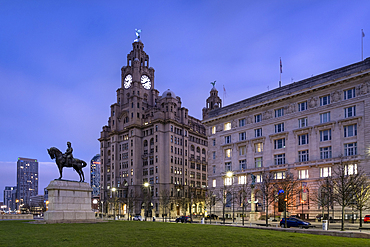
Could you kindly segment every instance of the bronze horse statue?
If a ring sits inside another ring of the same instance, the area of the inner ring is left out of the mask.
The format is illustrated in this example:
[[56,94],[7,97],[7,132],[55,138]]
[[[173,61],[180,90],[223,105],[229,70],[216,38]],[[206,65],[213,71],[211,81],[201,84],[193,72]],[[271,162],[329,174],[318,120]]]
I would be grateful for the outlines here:
[[84,182],[84,174],[82,168],[86,167],[87,165],[88,164],[84,161],[79,159],[73,158],[73,161],[70,163],[68,163],[67,164],[66,159],[62,152],[57,148],[56,147],[52,147],[48,150],[49,156],[50,154],[51,159],[55,159],[57,165],[59,170],[60,176],[58,179],[61,179],[62,177],[62,171],[63,167],[73,167],[74,170],[79,174],[80,178],[80,182]]

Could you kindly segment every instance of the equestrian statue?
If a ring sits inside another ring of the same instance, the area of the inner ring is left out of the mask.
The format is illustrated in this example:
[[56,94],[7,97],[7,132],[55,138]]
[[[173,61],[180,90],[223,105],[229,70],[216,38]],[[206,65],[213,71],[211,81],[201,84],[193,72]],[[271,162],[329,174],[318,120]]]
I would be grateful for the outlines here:
[[48,151],[49,155],[50,155],[51,159],[55,159],[57,165],[59,170],[60,176],[58,179],[62,179],[62,173],[63,167],[71,167],[78,173],[80,177],[80,181],[78,182],[84,182],[84,174],[82,169],[87,166],[86,162],[82,160],[74,158],[72,154],[73,150],[70,142],[67,142],[67,149],[65,153],[63,154],[59,149],[55,147],[51,147]]

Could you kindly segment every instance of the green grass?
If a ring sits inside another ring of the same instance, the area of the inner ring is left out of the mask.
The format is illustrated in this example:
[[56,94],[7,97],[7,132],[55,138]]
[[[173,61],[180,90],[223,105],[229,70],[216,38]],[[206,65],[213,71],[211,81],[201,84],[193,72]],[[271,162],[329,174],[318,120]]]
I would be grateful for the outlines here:
[[156,246],[249,246],[257,247],[266,246],[337,246],[363,246],[370,246],[370,240],[366,239],[347,238],[294,233],[223,226],[190,224],[183,224],[152,222],[142,222],[114,221],[102,223],[90,224],[30,224],[23,221],[0,221],[0,246],[108,246],[143,246],[147,247]]

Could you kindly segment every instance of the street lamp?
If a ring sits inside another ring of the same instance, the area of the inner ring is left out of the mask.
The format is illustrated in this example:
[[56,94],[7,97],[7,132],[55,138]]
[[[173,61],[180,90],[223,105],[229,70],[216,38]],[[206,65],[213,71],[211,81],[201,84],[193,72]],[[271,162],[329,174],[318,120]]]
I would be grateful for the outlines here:
[[102,199],[101,201],[101,205],[102,203],[101,210],[101,217],[103,220],[103,205],[104,201]]
[[301,202],[301,206],[302,210],[301,219],[303,219],[303,205],[305,201],[302,199]]
[[150,184],[147,182],[145,182],[144,184],[144,188],[145,187],[149,189],[149,193],[148,198],[149,198],[148,200],[147,207],[147,211],[145,215],[145,219],[147,222],[147,217],[149,213],[149,208],[150,208],[149,204],[151,204],[150,198],[151,188]]
[[[227,177],[231,179],[231,184],[233,187],[233,177],[234,175],[232,171],[228,171],[226,175]],[[233,218],[232,220],[234,224],[234,192],[232,187],[232,202],[233,214]]]
[[116,220],[116,205],[115,196],[116,188],[114,187],[110,190],[112,190],[113,198],[113,208],[114,206],[113,210],[114,216],[114,220]]

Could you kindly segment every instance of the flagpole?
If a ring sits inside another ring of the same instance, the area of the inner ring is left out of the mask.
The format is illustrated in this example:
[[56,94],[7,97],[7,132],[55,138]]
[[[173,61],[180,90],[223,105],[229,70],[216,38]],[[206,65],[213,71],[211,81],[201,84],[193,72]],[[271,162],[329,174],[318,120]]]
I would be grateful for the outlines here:
[[363,38],[364,36],[363,29],[361,29],[361,59],[363,62]]
[[281,77],[282,69],[282,65],[281,56],[280,58],[280,74],[279,87],[281,87]]

